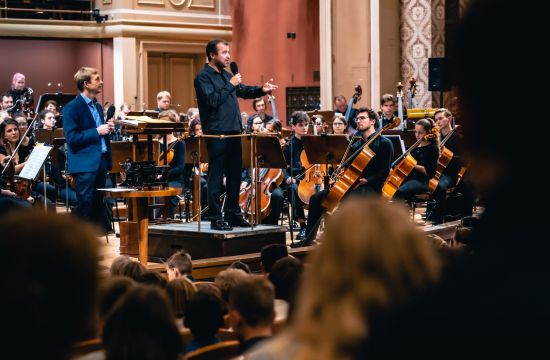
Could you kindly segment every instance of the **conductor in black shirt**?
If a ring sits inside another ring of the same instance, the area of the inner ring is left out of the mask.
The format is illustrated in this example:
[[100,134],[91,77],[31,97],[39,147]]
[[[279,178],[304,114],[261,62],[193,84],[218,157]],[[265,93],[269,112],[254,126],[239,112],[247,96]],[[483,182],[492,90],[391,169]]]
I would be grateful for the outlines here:
[[[232,74],[225,69],[230,65],[230,58],[229,44],[222,40],[211,40],[206,47],[208,62],[195,78],[194,83],[202,125],[203,133],[209,135],[236,135],[242,132],[241,117],[237,97],[252,99],[260,97],[274,90],[278,87],[271,83],[272,79],[261,87],[243,85],[241,73]],[[211,228],[217,230],[231,230],[231,226],[246,227],[251,225],[242,218],[238,201],[241,175],[241,163],[242,151],[240,138],[210,138],[206,140],[209,163],[209,169],[207,182],[208,188],[208,201],[211,217]],[[224,173],[226,177],[226,199],[227,209],[225,214],[226,222],[222,217],[219,198],[222,192]]]

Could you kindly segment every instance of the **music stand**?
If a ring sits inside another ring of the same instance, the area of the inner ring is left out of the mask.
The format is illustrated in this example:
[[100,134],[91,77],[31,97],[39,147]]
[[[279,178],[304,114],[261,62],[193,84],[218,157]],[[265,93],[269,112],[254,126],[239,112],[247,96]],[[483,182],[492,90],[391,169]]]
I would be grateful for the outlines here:
[[158,119],[158,116],[159,112],[152,110],[146,110],[142,111],[132,111],[127,114],[126,117],[130,116],[131,117],[147,116],[153,119]]
[[[112,157],[112,168],[109,173],[118,173],[123,172],[121,164],[128,160],[133,161],[134,143],[129,141],[110,141]],[[146,159],[148,148],[147,140],[139,140],[136,147],[137,159]],[[153,149],[153,160],[158,163],[160,151],[160,142],[156,139],[152,139]]]
[[19,175],[16,177],[18,178],[30,181],[34,181],[38,175],[41,168],[43,168],[44,176],[44,205],[46,213],[47,211],[46,184],[46,177],[44,163],[53,147],[54,146],[43,145],[35,146],[28,158],[25,162],[25,164]]
[[[341,134],[325,134],[321,135],[303,135],[301,138],[304,150],[306,154],[309,164],[320,164],[325,163],[327,167],[329,163],[335,164],[340,162],[344,156],[349,144],[348,136]],[[329,176],[326,173],[324,183],[325,188],[328,189]]]
[[78,94],[66,93],[68,94],[58,93],[45,93],[40,96],[38,103],[36,107],[36,114],[43,110],[47,101],[52,100],[56,101],[57,105],[57,110],[59,113],[59,119],[56,125],[59,129],[63,127],[63,117],[62,115],[64,106],[75,98]]
[[399,158],[405,151],[405,148],[404,141],[402,140],[400,135],[381,135],[384,137],[390,140],[392,143],[394,151],[394,157],[392,160],[392,162]]

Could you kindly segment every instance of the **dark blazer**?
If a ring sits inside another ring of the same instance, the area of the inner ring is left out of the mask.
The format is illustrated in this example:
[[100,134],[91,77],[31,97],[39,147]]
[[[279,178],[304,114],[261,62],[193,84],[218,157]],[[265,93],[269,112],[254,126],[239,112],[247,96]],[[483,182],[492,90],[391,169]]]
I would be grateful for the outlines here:
[[[91,172],[95,172],[99,169],[101,158],[101,145],[100,136],[97,130],[97,126],[90,110],[81,95],[79,95],[66,105],[63,112],[64,126],[64,132],[68,147],[68,173]],[[108,136],[103,136],[107,147],[107,167],[109,171],[112,167],[112,158],[111,154],[110,141]],[[102,123],[105,123],[101,106],[96,104]]]

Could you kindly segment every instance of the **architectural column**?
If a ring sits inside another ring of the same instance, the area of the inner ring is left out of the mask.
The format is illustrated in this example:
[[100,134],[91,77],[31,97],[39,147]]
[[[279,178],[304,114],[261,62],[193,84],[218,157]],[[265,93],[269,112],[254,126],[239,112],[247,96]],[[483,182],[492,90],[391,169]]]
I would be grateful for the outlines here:
[[320,27],[319,31],[320,49],[320,100],[322,110],[331,110],[333,106],[332,69],[332,15],[331,0],[319,0],[319,20]]
[[126,102],[132,105],[132,110],[141,110],[140,104],[135,104],[138,88],[137,70],[136,66],[138,63],[137,59],[136,38],[132,37],[114,37],[113,42],[114,92],[114,103],[119,105]]

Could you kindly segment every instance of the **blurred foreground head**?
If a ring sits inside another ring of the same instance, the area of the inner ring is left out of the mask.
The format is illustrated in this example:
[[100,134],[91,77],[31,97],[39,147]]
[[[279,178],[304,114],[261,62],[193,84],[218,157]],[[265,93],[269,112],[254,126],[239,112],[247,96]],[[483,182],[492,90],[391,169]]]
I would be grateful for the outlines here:
[[17,358],[48,358],[65,359],[71,345],[80,338],[88,325],[95,303],[98,278],[97,268],[98,260],[98,242],[93,229],[70,216],[60,216],[38,212],[12,213],[0,220],[0,279],[3,289],[0,299],[0,316],[5,329],[3,341],[3,353],[17,354]]

